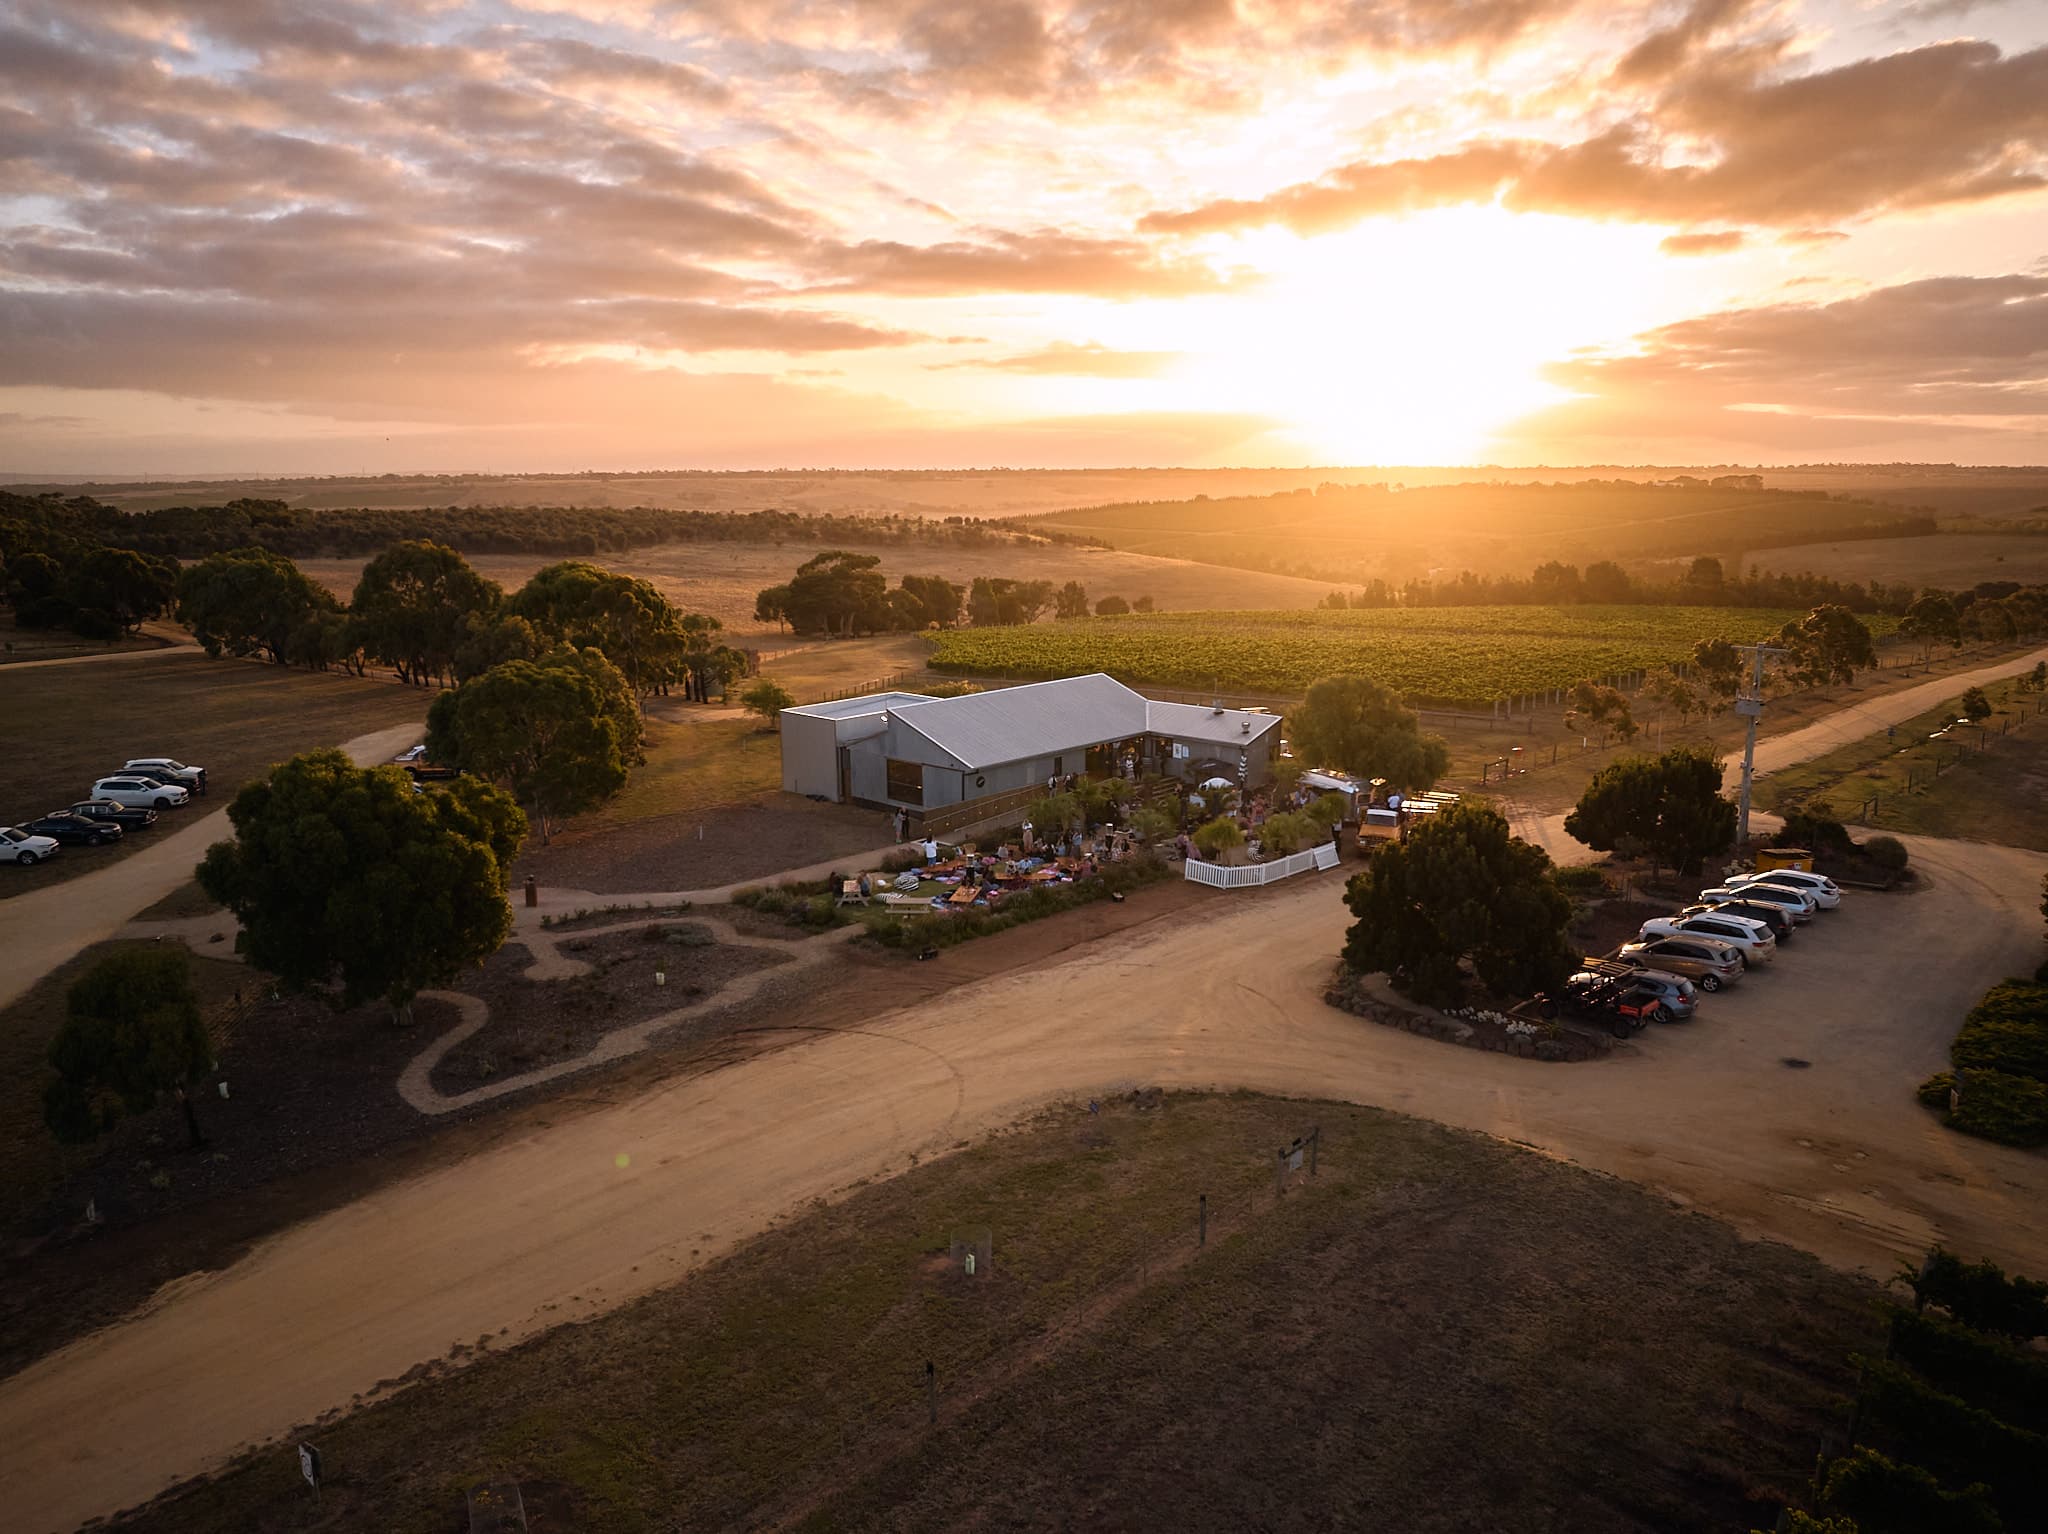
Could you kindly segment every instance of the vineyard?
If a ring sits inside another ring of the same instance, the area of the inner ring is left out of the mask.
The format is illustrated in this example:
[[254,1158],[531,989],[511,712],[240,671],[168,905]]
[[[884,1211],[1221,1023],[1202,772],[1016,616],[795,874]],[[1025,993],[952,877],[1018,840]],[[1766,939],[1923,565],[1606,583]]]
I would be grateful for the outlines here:
[[[1494,607],[1137,614],[1052,624],[955,630],[938,636],[931,663],[935,670],[994,676],[1048,678],[1102,671],[1134,683],[1295,695],[1320,677],[1341,673],[1369,674],[1415,702],[1452,706],[1488,705],[1495,699],[1538,692],[1684,658],[1697,640],[1721,636],[1739,642],[1763,638],[1802,613],[1759,609],[1636,606]],[[1874,635],[1889,630],[1892,619],[1869,619]]]

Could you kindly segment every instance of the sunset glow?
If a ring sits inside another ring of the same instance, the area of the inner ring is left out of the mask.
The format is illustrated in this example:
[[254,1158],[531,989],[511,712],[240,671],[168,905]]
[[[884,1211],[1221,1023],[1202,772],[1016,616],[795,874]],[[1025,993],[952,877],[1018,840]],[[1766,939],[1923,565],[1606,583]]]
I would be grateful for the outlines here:
[[2031,6],[1720,0],[1598,8],[1563,0],[1364,7],[1220,1],[1170,6],[1023,0],[960,8],[566,0],[514,3],[74,5],[16,0],[1,23],[0,467],[17,473],[822,464],[2035,460],[2048,456],[2048,13]]

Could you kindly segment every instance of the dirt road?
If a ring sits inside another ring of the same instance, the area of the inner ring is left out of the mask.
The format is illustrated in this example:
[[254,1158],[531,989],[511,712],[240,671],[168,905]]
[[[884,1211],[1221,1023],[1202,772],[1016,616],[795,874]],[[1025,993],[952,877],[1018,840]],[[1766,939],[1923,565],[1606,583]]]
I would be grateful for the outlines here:
[[379,1193],[279,1236],[225,1272],[186,1280],[138,1317],[66,1348],[0,1385],[0,1502],[22,1530],[58,1529],[135,1501],[487,1333],[509,1340],[610,1306],[684,1272],[800,1203],[945,1149],[1046,1100],[1138,1082],[1256,1088],[1377,1103],[1514,1139],[1636,1181],[1837,1262],[1881,1270],[1934,1237],[2038,1271],[2048,1269],[2048,1237],[2031,1215],[2048,1189],[2048,1160],[1947,1134],[1912,1103],[1911,1085],[1939,1065],[1958,1016],[1986,980],[2038,958],[2040,857],[2000,848],[1920,841],[1912,847],[1928,887],[1914,895],[1859,895],[1800,938],[1777,969],[1709,1001],[1696,1025],[1657,1031],[1604,1063],[1570,1068],[1464,1051],[1374,1026],[1324,1006],[1319,994],[1346,920],[1332,875],[1260,892],[1215,892],[1207,918],[1188,912],[1081,951],[1062,966],[1007,977],[600,1109]]
[[[128,920],[187,881],[209,845],[231,834],[223,795],[168,814],[187,820],[175,831],[152,830],[148,846],[98,871],[13,898],[5,906],[7,962],[0,970],[0,1008],[15,1000],[43,976],[89,945],[110,938]],[[351,739],[341,747],[361,766],[386,761],[419,736],[419,725],[409,724]],[[219,803],[223,807],[203,813],[201,804]]]

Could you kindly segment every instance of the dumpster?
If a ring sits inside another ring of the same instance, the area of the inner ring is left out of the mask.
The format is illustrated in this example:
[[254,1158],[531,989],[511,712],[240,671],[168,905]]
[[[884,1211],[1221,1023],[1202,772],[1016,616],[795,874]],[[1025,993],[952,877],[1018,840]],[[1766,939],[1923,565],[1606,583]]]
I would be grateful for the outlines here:
[[1814,871],[1814,854],[1809,850],[1797,848],[1767,848],[1759,850],[1754,859],[1756,871],[1787,870]]

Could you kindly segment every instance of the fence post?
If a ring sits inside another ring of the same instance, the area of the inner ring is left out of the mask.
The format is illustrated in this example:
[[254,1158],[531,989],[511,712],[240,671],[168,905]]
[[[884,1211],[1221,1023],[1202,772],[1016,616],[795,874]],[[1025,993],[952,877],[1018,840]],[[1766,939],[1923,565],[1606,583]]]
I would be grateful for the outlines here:
[[1206,1247],[1206,1230],[1208,1217],[1206,1192],[1199,1195],[1198,1208],[1198,1247]]

